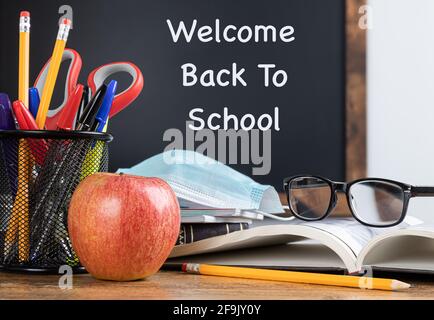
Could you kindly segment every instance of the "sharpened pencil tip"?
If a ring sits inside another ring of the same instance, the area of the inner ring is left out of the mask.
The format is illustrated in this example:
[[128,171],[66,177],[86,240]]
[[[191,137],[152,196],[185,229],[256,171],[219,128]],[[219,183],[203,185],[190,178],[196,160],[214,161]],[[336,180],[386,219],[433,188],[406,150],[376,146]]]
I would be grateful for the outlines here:
[[410,284],[396,280],[393,280],[391,286],[392,290],[403,290],[408,289],[412,286]]

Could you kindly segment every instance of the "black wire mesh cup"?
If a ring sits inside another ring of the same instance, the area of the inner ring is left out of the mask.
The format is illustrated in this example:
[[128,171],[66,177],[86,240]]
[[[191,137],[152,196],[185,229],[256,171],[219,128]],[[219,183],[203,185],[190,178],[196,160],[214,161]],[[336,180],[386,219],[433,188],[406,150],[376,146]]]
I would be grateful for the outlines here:
[[84,271],[71,245],[67,230],[67,218],[69,202],[75,189],[80,182],[92,173],[108,171],[108,144],[113,138],[110,134],[102,133],[70,131],[0,131],[0,269],[12,271],[57,273],[60,266],[69,265],[76,272]]

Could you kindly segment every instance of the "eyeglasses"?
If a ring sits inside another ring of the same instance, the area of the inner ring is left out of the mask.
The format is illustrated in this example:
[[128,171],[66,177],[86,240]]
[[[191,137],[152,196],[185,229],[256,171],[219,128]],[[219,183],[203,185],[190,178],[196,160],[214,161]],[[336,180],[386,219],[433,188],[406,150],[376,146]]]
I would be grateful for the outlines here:
[[284,179],[284,187],[287,197],[289,207],[293,215],[298,218],[307,221],[315,221],[322,220],[330,214],[336,205],[337,201],[337,192],[342,192],[346,194],[347,201],[352,214],[356,220],[365,225],[372,227],[389,227],[397,225],[403,221],[405,217],[410,199],[414,197],[429,197],[434,196],[434,187],[418,187],[391,180],[374,178],[359,179],[348,183],[334,182],[330,180],[319,176],[305,175],[300,175]]

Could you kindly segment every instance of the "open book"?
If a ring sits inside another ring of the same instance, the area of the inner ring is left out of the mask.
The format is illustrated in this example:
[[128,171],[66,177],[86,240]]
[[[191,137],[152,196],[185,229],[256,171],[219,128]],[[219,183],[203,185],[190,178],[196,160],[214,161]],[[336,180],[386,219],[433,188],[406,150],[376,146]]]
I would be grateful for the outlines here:
[[359,273],[368,266],[374,269],[389,271],[422,272],[434,273],[434,225],[420,224],[413,225],[403,224],[397,227],[383,229],[367,227],[351,219],[329,219],[318,222],[304,222],[297,220],[283,223],[267,220],[255,224],[249,229],[174,247],[168,263],[192,262],[225,265],[312,270],[344,270],[349,273]]

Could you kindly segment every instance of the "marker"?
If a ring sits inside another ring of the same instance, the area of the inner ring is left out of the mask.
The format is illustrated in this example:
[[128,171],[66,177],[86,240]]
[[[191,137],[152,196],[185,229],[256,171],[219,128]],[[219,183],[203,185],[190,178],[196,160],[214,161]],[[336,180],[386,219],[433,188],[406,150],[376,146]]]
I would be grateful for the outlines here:
[[[19,126],[21,130],[39,130],[39,129],[33,117],[28,109],[24,105],[22,101],[18,100],[13,102],[13,110]],[[48,146],[44,139],[26,139],[27,142],[30,148],[34,158],[36,162],[40,165],[44,164],[45,157],[48,150]]]
[[42,129],[44,128],[55,85],[60,67],[62,59],[63,54],[66,44],[71,26],[71,20],[67,19],[63,19],[59,27],[58,33],[55,45],[51,59],[45,84],[42,93],[41,100],[36,120],[39,128]]
[[93,126],[92,131],[103,132],[105,126],[111,109],[116,92],[117,86],[117,81],[113,80],[112,80],[107,87],[106,93],[103,100],[102,104],[95,117],[95,122]]
[[[116,93],[117,85],[117,81],[112,80],[107,87],[106,93],[102,102],[101,106],[98,111],[95,117],[95,120],[90,130],[98,132],[106,132],[107,126],[107,122],[111,107]],[[104,142],[100,141],[96,141],[92,146],[92,147],[86,155],[83,164],[81,172],[80,181],[84,180],[86,177],[94,172],[99,170],[104,150]]]
[[95,121],[95,117],[101,105],[105,95],[107,87],[104,83],[97,91],[83,112],[82,116],[80,117],[79,124],[77,130],[90,131]]
[[0,93],[0,128],[2,130],[16,130],[16,128],[10,101],[8,95],[4,93]]
[[[9,180],[9,184],[12,196],[15,196],[17,191],[17,166],[16,164],[18,155],[17,154],[18,149],[17,144],[13,141],[4,141],[4,158],[7,172]],[[0,130],[16,130],[16,126],[9,98],[7,94],[0,93]]]
[[74,130],[75,126],[75,120],[77,113],[83,95],[84,85],[78,84],[75,89],[70,98],[69,98],[67,103],[61,112],[60,117],[57,124],[57,129],[60,130],[68,130],[66,131]]
[[21,130],[38,130],[38,128],[35,121],[33,117],[25,106],[23,102],[19,100],[13,102],[13,109],[18,125]]
[[78,128],[79,124],[80,117],[81,117],[84,111],[84,110],[90,101],[92,97],[91,96],[91,92],[89,87],[85,85],[83,91],[83,93],[82,98],[80,103],[79,108],[77,111],[76,119],[75,128]]
[[29,108],[32,115],[35,119],[37,116],[38,110],[40,102],[40,98],[38,89],[34,87],[33,87],[29,89]]

